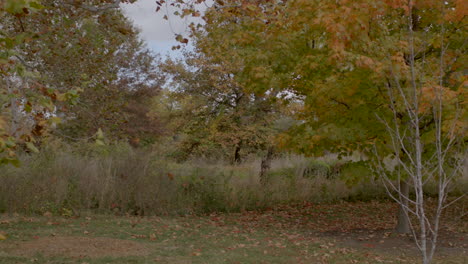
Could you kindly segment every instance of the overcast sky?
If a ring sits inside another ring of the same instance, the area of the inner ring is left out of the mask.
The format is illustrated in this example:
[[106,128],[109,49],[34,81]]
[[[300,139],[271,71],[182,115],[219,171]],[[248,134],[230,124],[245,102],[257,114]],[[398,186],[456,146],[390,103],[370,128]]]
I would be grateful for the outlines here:
[[[174,40],[175,34],[186,34],[187,26],[190,22],[186,19],[181,19],[173,15],[174,10],[168,10],[164,8],[158,12],[155,12],[157,6],[154,0],[139,0],[135,3],[131,4],[122,4],[121,7],[125,15],[134,21],[135,26],[141,30],[141,38],[147,43],[148,47],[156,53],[159,53],[163,55],[169,54],[172,56],[177,56],[178,51],[172,51],[171,47],[179,44]],[[169,17],[169,21],[163,19],[164,14]]]

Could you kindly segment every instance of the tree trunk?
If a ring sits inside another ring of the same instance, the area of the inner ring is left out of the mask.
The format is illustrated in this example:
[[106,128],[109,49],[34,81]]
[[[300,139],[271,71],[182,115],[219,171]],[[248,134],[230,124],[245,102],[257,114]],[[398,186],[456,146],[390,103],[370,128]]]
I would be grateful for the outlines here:
[[274,149],[273,147],[269,147],[266,155],[264,158],[262,158],[260,170],[260,175],[259,173],[260,179],[260,183],[263,185],[265,185],[267,181],[267,174],[270,169],[271,165],[271,161],[273,157]]
[[237,145],[236,146],[234,154],[234,158],[233,163],[236,164],[240,164],[241,162],[240,149],[241,151],[241,145],[240,143]]
[[[405,206],[408,207],[408,203],[407,199],[404,198],[400,200],[404,203],[404,206],[400,205],[399,208],[397,215],[397,219],[396,232],[400,234],[406,234],[410,233],[410,229],[409,220],[407,216],[408,215]],[[406,197],[409,197],[409,184],[404,180],[400,180],[400,184],[402,195]]]

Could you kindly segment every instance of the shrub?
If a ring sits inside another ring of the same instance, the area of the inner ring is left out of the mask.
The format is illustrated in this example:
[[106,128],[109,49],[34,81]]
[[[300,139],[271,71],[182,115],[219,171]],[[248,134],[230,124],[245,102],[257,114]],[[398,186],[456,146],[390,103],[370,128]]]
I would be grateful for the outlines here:
[[[20,155],[21,167],[3,167],[0,176],[0,212],[19,212],[37,214],[48,212],[59,215],[70,216],[86,210],[93,210],[97,212],[110,212],[118,214],[192,214],[218,212],[234,212],[246,210],[259,210],[279,204],[307,201],[312,202],[332,202],[340,199],[355,200],[367,200],[386,196],[385,191],[379,183],[372,180],[349,185],[339,177],[329,177],[334,165],[330,162],[315,161],[301,157],[288,156],[280,158],[273,163],[272,169],[268,174],[268,183],[264,186],[260,185],[259,176],[259,160],[234,166],[226,165],[222,163],[197,161],[178,163],[166,158],[162,152],[146,150],[136,150],[123,143],[106,146],[96,146],[92,144],[83,144],[79,146],[66,146],[58,144],[45,149],[40,154]],[[351,177],[354,171],[361,172],[360,167],[350,167],[343,173]]]
[[324,177],[329,178],[331,175],[331,170],[330,165],[325,162],[317,160],[310,160],[304,169],[302,176],[306,178],[320,177]]

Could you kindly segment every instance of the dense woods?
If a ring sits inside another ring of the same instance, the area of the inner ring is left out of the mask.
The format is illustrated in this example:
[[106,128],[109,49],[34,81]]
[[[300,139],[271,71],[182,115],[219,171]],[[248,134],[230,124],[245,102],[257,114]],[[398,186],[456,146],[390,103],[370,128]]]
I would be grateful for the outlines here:
[[412,236],[424,264],[433,261],[440,230],[444,227],[442,215],[449,206],[466,202],[468,142],[467,35],[466,27],[468,7],[465,1],[360,0],[218,1],[155,1],[155,12],[163,12],[168,6],[177,11],[171,16],[202,18],[203,23],[188,25],[187,34],[174,36],[183,52],[180,58],[163,57],[150,51],[140,38],[139,31],[119,8],[119,3],[135,1],[1,0],[0,8],[0,212],[18,212],[26,214],[51,213],[69,217],[87,210],[103,213],[146,215],[176,214],[181,215],[242,212],[303,203],[337,203],[341,201],[381,201],[387,199],[397,203],[396,230]]

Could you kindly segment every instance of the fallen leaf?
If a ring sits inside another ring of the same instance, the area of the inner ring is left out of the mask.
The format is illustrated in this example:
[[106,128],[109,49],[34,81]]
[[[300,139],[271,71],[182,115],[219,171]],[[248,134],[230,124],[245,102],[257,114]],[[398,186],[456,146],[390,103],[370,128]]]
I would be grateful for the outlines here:
[[130,236],[133,238],[145,238],[148,236],[141,234],[134,234]]

